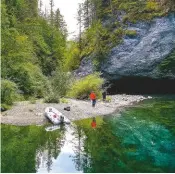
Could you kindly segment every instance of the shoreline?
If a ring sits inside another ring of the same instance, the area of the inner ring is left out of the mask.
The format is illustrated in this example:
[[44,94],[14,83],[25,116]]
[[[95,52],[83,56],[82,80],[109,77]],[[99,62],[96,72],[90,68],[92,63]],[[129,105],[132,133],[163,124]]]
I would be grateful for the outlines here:
[[[108,115],[114,113],[119,112],[123,109],[129,106],[131,106],[138,103],[139,102],[147,99],[151,99],[153,97],[147,96],[149,97],[145,97],[141,95],[131,95],[121,94],[119,95],[113,95],[109,97],[111,97],[111,101],[109,102],[97,101],[96,107],[94,109],[91,105],[91,102],[87,100],[88,101],[73,99],[65,99],[69,102],[67,103],[44,103],[40,100],[39,100],[34,104],[32,104],[28,101],[17,102],[13,105],[11,109],[1,113],[0,117],[1,119],[1,124],[7,124],[19,126],[36,125],[43,125],[47,123],[48,123],[48,121],[44,114],[44,110],[45,108],[50,106],[54,107],[61,112],[69,119],[72,121],[79,120],[87,118],[92,118],[92,117]],[[65,111],[64,108],[68,106],[70,106],[70,111]]]

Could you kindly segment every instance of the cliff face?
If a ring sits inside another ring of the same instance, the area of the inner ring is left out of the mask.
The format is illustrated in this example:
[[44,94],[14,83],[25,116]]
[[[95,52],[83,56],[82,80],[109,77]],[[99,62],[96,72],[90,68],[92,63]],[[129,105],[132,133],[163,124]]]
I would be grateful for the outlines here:
[[108,58],[101,68],[103,75],[109,79],[118,79],[122,77],[133,76],[145,77],[156,78],[175,78],[175,74],[168,72],[164,73],[159,70],[159,66],[164,59],[175,49],[175,14],[172,14],[166,17],[154,19],[152,22],[148,23],[142,22],[135,24],[130,24],[127,30],[135,30],[138,35],[130,37],[126,36],[124,39],[122,44],[116,47],[111,50]]
[[[147,77],[155,79],[168,78],[175,79],[175,75],[172,71],[164,72],[160,70],[159,65],[166,59],[168,55],[170,55],[175,48],[175,12],[165,17],[157,18],[150,22],[139,22],[135,24],[129,24],[127,30],[136,31],[137,34],[133,36],[125,36],[123,39],[123,43],[115,47],[110,51],[109,55],[106,59],[102,64],[101,69],[103,76],[109,80],[115,80],[120,79],[123,77]],[[84,58],[79,68],[75,71],[76,75],[80,76],[84,76],[89,74],[93,72],[93,64],[89,58]]]

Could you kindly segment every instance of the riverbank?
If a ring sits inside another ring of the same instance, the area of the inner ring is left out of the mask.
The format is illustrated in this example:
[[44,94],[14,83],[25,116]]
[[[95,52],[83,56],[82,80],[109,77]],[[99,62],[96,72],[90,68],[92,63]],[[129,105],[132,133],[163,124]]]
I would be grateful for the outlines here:
[[[132,105],[146,99],[152,98],[150,96],[146,97],[139,95],[127,95],[123,94],[121,95],[114,95],[109,97],[111,97],[111,101],[109,102],[97,101],[96,107],[92,109],[91,103],[90,101],[86,101],[71,99],[67,99],[68,103],[58,103],[60,104],[52,103],[44,103],[40,100],[33,104],[27,101],[19,102],[15,103],[13,107],[9,110],[2,113],[1,114],[0,119],[1,117],[1,123],[6,124],[17,125],[21,126],[26,125],[42,125],[47,123],[49,121],[45,118],[44,113],[44,109],[47,107],[51,106],[56,108],[72,121],[102,115],[106,115],[110,114],[114,112],[120,111],[126,107]],[[66,112],[63,108],[68,106],[70,106],[71,110]]]

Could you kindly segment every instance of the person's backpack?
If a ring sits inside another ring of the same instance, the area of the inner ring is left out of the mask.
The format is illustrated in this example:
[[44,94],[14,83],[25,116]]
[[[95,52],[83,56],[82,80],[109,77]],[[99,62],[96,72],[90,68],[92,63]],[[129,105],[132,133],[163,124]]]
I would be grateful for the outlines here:
[[70,111],[70,107],[68,106],[69,107],[65,107],[64,110],[69,111]]

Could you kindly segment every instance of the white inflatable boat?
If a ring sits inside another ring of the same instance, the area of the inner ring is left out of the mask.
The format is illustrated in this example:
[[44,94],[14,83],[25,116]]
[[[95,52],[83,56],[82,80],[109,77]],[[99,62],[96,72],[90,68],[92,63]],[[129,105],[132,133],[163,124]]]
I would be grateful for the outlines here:
[[56,109],[52,107],[47,107],[45,110],[45,114],[48,119],[54,124],[59,125],[57,124],[63,123],[70,124],[70,120],[66,117],[60,112]]

